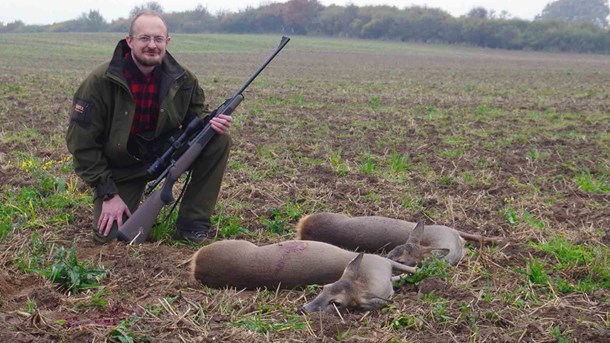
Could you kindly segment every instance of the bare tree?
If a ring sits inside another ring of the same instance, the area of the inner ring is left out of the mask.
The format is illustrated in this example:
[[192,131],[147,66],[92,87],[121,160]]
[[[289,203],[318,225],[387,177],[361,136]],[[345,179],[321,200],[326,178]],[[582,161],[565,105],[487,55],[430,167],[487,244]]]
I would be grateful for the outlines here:
[[150,10],[154,11],[158,13],[162,13],[164,12],[162,7],[158,2],[154,1],[151,1],[144,4],[137,6],[134,7],[130,12],[130,17],[135,17],[136,15],[144,10]]

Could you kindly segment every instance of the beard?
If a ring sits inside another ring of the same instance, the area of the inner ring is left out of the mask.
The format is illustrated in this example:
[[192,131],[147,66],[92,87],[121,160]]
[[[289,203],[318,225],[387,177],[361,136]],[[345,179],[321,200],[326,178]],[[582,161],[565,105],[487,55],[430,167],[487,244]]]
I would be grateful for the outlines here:
[[[156,66],[161,64],[164,56],[164,51],[160,51],[159,49],[146,49],[140,52],[133,52],[133,57],[138,64],[149,67]],[[152,56],[147,55],[147,53],[152,51],[158,52],[156,56]]]

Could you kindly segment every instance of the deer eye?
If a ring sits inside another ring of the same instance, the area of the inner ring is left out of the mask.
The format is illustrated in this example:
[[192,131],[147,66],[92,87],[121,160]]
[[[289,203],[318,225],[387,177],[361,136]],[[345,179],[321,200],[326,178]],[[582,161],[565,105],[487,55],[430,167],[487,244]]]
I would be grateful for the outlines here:
[[338,308],[339,308],[343,305],[341,303],[335,300],[330,300],[329,303],[329,305],[334,306]]

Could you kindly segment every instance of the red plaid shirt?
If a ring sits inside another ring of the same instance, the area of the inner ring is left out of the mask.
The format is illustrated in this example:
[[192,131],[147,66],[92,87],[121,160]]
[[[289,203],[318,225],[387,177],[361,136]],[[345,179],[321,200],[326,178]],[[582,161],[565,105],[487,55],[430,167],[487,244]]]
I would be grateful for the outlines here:
[[155,131],[159,114],[159,85],[160,77],[156,76],[158,67],[153,72],[145,77],[133,61],[131,54],[126,54],[123,75],[126,79],[134,99],[136,107],[134,116],[131,127],[130,136],[139,133]]

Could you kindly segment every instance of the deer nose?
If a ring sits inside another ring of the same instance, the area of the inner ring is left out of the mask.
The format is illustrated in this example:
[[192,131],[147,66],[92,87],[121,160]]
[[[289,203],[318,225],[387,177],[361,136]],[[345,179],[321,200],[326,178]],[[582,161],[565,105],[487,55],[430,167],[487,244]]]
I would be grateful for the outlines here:
[[307,313],[307,311],[303,308],[305,307],[301,307],[297,308],[297,311],[296,311],[298,315],[303,315]]

